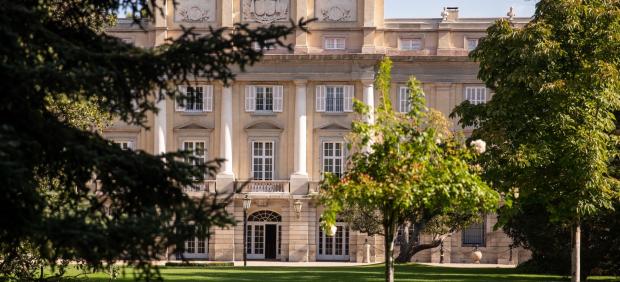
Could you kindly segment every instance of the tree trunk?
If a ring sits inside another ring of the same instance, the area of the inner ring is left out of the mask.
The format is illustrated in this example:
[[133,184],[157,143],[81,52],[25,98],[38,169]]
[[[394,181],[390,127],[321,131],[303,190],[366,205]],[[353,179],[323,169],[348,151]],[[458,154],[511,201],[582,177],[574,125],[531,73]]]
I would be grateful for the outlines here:
[[384,240],[385,258],[385,282],[394,282],[394,261],[393,257],[394,241],[394,228],[392,224],[389,224],[389,226],[384,226],[385,232]]
[[581,236],[581,232],[580,223],[575,224],[572,236],[572,251],[571,280],[573,282],[581,282],[580,259],[580,254]]

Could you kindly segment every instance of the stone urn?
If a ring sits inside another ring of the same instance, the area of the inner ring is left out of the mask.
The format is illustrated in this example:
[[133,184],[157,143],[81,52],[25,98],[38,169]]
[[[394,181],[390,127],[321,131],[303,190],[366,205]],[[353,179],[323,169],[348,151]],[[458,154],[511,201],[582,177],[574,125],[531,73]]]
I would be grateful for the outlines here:
[[470,256],[473,262],[474,263],[479,264],[482,258],[482,252],[476,247],[472,252]]

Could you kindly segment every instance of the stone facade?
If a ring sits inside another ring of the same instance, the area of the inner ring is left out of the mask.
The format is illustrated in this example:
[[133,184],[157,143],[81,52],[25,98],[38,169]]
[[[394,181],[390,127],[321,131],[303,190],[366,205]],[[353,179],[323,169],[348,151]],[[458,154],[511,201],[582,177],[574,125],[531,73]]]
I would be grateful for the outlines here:
[[[208,32],[208,27],[232,29],[235,22],[246,22],[253,26],[314,17],[319,19],[309,26],[311,33],[298,32],[285,40],[294,45],[294,51],[271,49],[260,63],[237,75],[235,82],[229,87],[199,79],[192,85],[180,85],[184,91],[194,93],[195,100],[185,105],[166,100],[159,102],[159,115],[149,117],[148,130],[117,122],[103,133],[106,137],[129,147],[156,154],[183,148],[198,149],[198,155],[207,159],[218,157],[227,159],[216,179],[206,180],[201,189],[187,192],[197,196],[207,193],[232,193],[244,183],[248,183],[227,208],[241,223],[227,229],[216,229],[209,240],[193,240],[188,243],[187,258],[220,261],[241,260],[246,250],[249,258],[294,261],[336,260],[378,262],[383,260],[382,239],[350,230],[342,222],[335,237],[326,236],[319,226],[321,209],[313,199],[323,171],[340,172],[347,153],[343,145],[344,137],[350,130],[351,121],[357,118],[350,107],[353,97],[371,106],[380,99],[374,94],[373,83],[376,64],[387,54],[394,60],[393,85],[390,96],[397,110],[404,110],[403,88],[412,74],[422,81],[428,106],[447,114],[465,99],[484,103],[491,95],[477,78],[478,65],[468,59],[467,54],[494,19],[461,19],[456,8],[446,9],[438,19],[383,19],[383,0],[178,0],[176,8],[171,1],[158,0],[167,8],[164,16],[159,13],[141,29],[122,20],[106,32],[136,45],[147,48],[163,44],[166,38],[180,36],[183,26],[193,26],[198,33]],[[468,262],[473,242],[477,242],[484,255],[482,261],[488,263],[512,263],[524,257],[522,250],[509,250],[510,240],[500,231],[493,231],[495,216],[489,215],[480,229],[465,239],[458,232],[449,238],[443,246],[444,262]],[[440,247],[417,254],[414,261],[440,262]],[[248,211],[249,228],[244,235],[242,198],[246,193],[253,199]],[[528,19],[512,18],[514,25],[524,25]],[[295,212],[295,204],[301,203],[301,212]],[[171,250],[166,259],[177,259]],[[243,241],[246,234],[249,242],[244,248]]]

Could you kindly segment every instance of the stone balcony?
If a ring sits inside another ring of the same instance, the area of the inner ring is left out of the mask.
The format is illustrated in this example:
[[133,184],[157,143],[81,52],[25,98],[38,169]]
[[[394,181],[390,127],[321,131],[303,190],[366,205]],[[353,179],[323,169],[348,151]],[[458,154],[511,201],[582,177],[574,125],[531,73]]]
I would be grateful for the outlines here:
[[248,180],[244,181],[236,181],[236,189],[237,193],[267,194],[290,194],[290,184],[289,180]]
[[216,190],[216,181],[214,180],[202,180],[204,181],[200,181],[196,182],[193,186],[183,188],[184,192],[191,196],[195,196],[199,197],[204,195],[207,194],[215,194]]

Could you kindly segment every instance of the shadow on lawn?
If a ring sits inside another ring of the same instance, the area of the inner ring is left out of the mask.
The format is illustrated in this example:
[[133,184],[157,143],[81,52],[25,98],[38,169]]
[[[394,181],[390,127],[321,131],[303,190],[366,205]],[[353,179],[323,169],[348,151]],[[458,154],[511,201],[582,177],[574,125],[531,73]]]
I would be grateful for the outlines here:
[[[208,268],[203,271],[195,269],[187,269],[187,272],[176,269],[162,269],[167,281],[246,281],[266,281],[270,282],[291,281],[319,281],[323,282],[334,281],[353,281],[358,282],[373,281],[383,281],[383,268],[379,265],[360,267],[319,267],[315,268],[289,267],[277,267],[219,268]],[[545,281],[568,281],[560,279],[556,276],[546,276],[518,274],[512,269],[458,269],[429,267],[416,265],[398,265],[395,277],[397,281],[409,281],[413,282],[432,281],[452,281],[457,282],[480,281],[499,281],[522,282]]]

